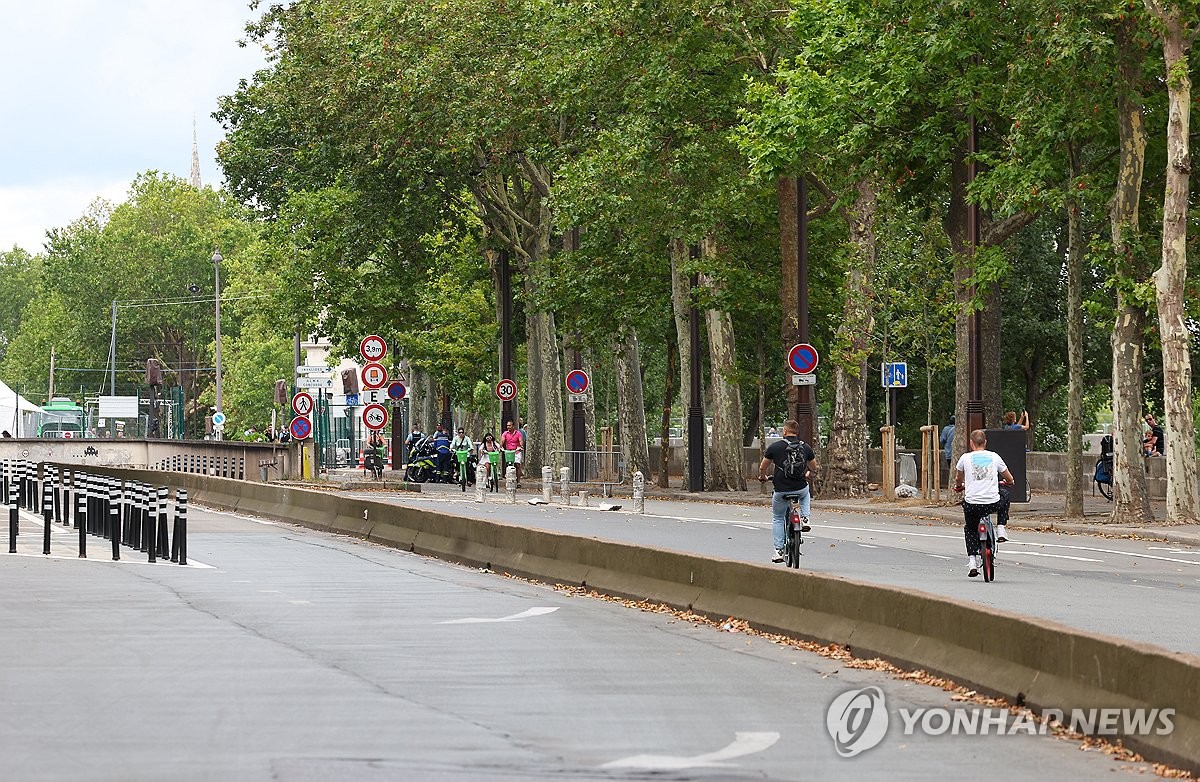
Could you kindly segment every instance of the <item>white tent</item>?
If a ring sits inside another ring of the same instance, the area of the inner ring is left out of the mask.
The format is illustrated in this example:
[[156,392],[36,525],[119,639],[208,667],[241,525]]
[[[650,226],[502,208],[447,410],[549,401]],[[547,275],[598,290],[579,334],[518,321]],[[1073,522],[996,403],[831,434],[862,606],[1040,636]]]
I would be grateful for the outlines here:
[[30,402],[18,394],[6,384],[0,381],[0,430],[6,431],[19,438],[24,437],[33,438],[37,436],[39,416],[43,412],[42,408]]

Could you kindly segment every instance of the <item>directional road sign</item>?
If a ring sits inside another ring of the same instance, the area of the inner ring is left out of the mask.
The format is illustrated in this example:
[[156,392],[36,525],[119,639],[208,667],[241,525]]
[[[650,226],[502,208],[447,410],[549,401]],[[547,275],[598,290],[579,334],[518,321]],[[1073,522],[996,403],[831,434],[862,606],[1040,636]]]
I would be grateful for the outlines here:
[[314,402],[312,397],[309,393],[301,391],[293,397],[291,405],[292,409],[297,416],[308,416],[312,411],[314,406]]
[[297,388],[333,389],[333,377],[308,376],[296,378],[295,384]]
[[310,419],[306,417],[300,416],[292,419],[288,429],[295,440],[303,440],[309,438],[312,432],[312,424]]
[[511,401],[517,397],[517,385],[515,381],[506,378],[498,382],[495,389],[497,398],[503,401]]
[[377,335],[369,335],[360,342],[360,354],[367,362],[377,362],[383,359],[387,353],[387,344],[382,338]]
[[799,343],[790,349],[787,359],[790,370],[797,374],[810,374],[814,372],[819,362],[819,356],[816,350],[810,343]]
[[362,370],[362,380],[363,386],[367,389],[381,389],[386,385],[388,378],[387,372],[382,364],[372,362],[365,365]]
[[387,395],[390,400],[397,401],[401,401],[406,397],[407,389],[404,383],[399,381],[389,384],[387,390]]
[[569,392],[573,394],[584,394],[588,389],[590,385],[590,379],[588,375],[585,371],[576,369],[568,373],[565,380],[566,386]]
[[362,417],[365,426],[369,429],[376,431],[383,429],[387,424],[389,415],[386,407],[376,403],[365,406],[363,410]]
[[296,367],[296,374],[316,374],[331,373],[335,370],[327,366],[323,365],[302,365]]

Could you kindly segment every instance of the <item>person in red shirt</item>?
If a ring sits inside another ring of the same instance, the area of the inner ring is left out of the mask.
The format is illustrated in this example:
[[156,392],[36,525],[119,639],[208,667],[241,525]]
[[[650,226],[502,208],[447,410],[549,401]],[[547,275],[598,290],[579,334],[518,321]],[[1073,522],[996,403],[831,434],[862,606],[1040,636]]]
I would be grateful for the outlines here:
[[520,487],[520,483],[522,475],[522,468],[524,439],[521,432],[515,426],[514,421],[510,420],[506,422],[506,428],[501,437],[501,442],[502,446],[505,450],[514,452],[514,460],[516,471],[517,486]]

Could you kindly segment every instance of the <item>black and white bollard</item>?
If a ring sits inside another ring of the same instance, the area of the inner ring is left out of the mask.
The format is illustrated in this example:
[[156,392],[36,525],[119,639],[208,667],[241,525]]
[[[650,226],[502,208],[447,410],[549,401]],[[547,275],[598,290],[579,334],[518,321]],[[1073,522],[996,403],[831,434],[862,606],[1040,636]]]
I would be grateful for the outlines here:
[[168,486],[158,487],[158,505],[157,509],[158,515],[158,532],[157,536],[158,550],[158,556],[163,559],[168,559],[170,550],[169,545],[167,516],[168,496]]
[[53,522],[53,486],[48,474],[50,468],[46,466],[47,474],[42,482],[42,512],[44,528],[43,535],[43,555],[50,555],[51,539],[51,526]]
[[645,478],[640,470],[634,473],[632,480],[633,494],[632,498],[633,506],[633,512],[641,514],[645,513]]
[[516,503],[516,470],[515,466],[509,466],[507,470],[505,478],[506,501],[511,504]]
[[120,491],[114,480],[109,485],[108,497],[109,505],[109,525],[111,533],[112,557],[114,561],[120,561],[121,528],[120,511],[121,513]]
[[19,522],[19,508],[18,503],[19,493],[17,483],[14,477],[10,478],[8,499],[9,513],[9,553],[16,553],[17,549],[16,545],[17,541]]
[[548,504],[552,501],[553,479],[553,468],[547,465],[542,467],[542,500]]
[[173,535],[172,536],[171,561],[183,565],[187,565],[186,532],[187,494],[186,489],[178,488],[176,492],[176,504]]

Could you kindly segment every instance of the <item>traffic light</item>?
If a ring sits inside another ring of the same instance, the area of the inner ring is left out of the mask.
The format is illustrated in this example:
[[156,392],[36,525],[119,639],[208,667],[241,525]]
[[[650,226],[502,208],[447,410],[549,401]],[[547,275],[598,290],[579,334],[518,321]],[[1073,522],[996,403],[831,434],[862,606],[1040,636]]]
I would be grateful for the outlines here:
[[343,394],[350,395],[359,393],[359,385],[358,372],[356,368],[341,370],[341,376],[343,388]]
[[281,379],[275,381],[274,390],[274,403],[284,405],[288,404],[288,389],[286,381]]
[[156,358],[151,358],[146,361],[146,383],[150,386],[161,386],[163,383],[163,378],[162,367]]

